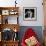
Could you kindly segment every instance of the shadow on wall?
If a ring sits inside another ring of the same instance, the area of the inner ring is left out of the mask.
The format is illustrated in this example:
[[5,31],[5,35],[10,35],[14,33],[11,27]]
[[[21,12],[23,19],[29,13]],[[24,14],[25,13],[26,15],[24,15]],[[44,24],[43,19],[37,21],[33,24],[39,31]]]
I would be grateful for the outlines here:
[[22,39],[26,30],[29,28],[32,28],[36,33],[38,38],[41,43],[43,42],[43,36],[41,35],[43,35],[42,31],[43,33],[42,26],[21,26],[20,29],[19,33],[19,37],[20,43]]

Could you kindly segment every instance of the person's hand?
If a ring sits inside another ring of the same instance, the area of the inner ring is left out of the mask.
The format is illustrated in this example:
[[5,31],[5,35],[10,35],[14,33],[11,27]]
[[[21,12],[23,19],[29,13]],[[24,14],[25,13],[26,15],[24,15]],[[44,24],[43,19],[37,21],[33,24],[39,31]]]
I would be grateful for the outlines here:
[[32,46],[30,45],[31,43],[31,42],[29,38],[25,40],[25,41],[27,45],[28,46]]
[[27,45],[28,46],[32,46],[36,45],[38,41],[37,40],[34,36],[31,37],[25,40],[25,42]]

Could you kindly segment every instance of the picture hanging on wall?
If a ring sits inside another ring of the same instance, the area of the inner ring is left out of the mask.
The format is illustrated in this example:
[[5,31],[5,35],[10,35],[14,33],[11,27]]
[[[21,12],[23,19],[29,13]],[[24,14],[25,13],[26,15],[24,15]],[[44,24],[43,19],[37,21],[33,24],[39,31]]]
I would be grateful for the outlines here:
[[23,10],[24,10],[23,13],[23,19],[28,21],[32,20],[30,21],[33,21],[37,20],[37,8],[35,7],[24,7]]

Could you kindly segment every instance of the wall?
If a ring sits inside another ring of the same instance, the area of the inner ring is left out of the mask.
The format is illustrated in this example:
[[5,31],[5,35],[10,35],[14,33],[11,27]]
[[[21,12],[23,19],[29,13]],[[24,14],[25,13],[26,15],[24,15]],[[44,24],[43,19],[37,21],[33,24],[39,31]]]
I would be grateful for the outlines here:
[[[19,21],[20,19],[20,25],[23,26],[43,26],[44,22],[43,24],[43,19],[44,15],[43,17],[43,11],[42,0],[37,0],[33,1],[35,0],[26,1],[26,0],[22,2],[21,5],[21,9],[20,14],[21,12],[20,16]],[[23,7],[36,7],[37,9],[37,20],[35,21],[24,21],[23,18]]]
[[[19,18],[19,22],[20,26],[43,26],[44,22],[43,23],[44,18],[43,13],[43,9],[42,2],[44,1],[40,0],[34,0],[36,1],[32,0],[27,1],[29,0],[20,0],[22,1],[17,0],[17,4],[18,2],[17,6],[19,6],[19,12],[20,10],[19,15],[20,15]],[[35,21],[24,21],[23,18],[23,7],[36,7],[37,9],[37,20]],[[15,6],[15,5],[14,1],[16,0],[8,0],[10,1],[6,0],[0,0],[0,6],[2,7],[6,6],[5,7]]]

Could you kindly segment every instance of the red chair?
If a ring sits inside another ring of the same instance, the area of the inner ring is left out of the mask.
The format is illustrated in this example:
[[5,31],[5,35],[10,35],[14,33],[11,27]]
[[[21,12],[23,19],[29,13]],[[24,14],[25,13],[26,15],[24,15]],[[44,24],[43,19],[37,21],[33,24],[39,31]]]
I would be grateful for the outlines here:
[[[27,38],[34,36],[37,40],[37,36],[36,33],[32,30],[34,29],[28,28],[25,33],[23,38],[22,39],[21,46],[27,46],[25,42],[25,39],[29,39]],[[35,46],[41,46],[41,44],[39,42],[39,40]]]

